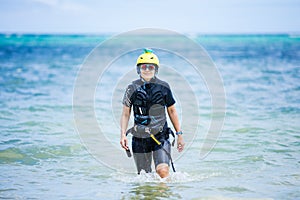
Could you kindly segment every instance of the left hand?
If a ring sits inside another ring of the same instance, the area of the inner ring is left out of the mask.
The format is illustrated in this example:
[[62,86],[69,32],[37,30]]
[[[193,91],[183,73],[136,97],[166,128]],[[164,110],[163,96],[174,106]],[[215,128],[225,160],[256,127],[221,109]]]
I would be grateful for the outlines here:
[[185,144],[183,138],[183,136],[182,135],[178,135],[177,138],[177,146],[178,152],[182,152],[184,149]]

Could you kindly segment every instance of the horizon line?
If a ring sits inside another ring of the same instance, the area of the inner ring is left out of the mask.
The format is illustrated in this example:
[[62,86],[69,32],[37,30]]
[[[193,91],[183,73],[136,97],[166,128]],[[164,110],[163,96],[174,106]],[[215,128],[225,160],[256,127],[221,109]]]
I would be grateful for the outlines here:
[[[96,36],[103,35],[110,36],[117,35],[123,33],[127,32],[128,31],[112,32],[75,32],[51,31],[6,31],[0,30],[0,34],[3,35],[69,35]],[[250,32],[199,32],[183,32],[175,31],[177,32],[184,35],[189,35],[193,36],[202,35],[283,35],[296,36],[300,36],[300,31],[284,31],[276,32],[268,31],[270,32],[265,31],[265,32],[260,31],[254,32],[256,31]],[[132,30],[127,30],[130,31]]]

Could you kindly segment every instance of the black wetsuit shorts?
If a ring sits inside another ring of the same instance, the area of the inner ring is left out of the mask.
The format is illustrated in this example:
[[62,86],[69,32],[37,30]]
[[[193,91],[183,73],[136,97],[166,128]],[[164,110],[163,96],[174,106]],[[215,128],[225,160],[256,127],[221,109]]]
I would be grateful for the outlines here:
[[158,133],[155,137],[161,142],[161,145],[158,145],[151,137],[147,138],[141,138],[133,137],[132,140],[132,146],[133,154],[138,173],[138,174],[143,170],[146,172],[152,172],[151,168],[152,158],[153,157],[155,168],[161,163],[165,163],[169,165],[170,161],[169,157],[166,151],[170,154],[171,152],[171,145],[167,134],[167,137],[165,134],[161,136],[160,137]]

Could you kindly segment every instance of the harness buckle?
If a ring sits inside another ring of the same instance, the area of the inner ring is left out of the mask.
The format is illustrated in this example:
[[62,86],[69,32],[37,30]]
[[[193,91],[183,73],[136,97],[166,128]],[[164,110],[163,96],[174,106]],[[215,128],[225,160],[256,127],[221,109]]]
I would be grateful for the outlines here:
[[151,129],[149,127],[145,127],[145,132],[149,134],[151,134]]
[[160,126],[159,128],[159,132],[162,132],[164,128],[164,126]]

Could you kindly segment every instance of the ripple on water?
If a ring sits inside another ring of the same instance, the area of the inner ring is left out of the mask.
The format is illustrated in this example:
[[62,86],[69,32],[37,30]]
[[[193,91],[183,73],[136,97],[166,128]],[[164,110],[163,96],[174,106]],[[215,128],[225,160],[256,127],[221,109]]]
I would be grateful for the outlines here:
[[62,157],[73,157],[77,155],[82,149],[82,145],[62,146],[58,145],[54,146],[40,147],[31,145],[31,146],[26,147],[22,148],[10,147],[3,150],[0,150],[0,164],[7,164],[18,163],[26,165],[36,165],[43,161],[43,160],[54,159],[58,159]]

